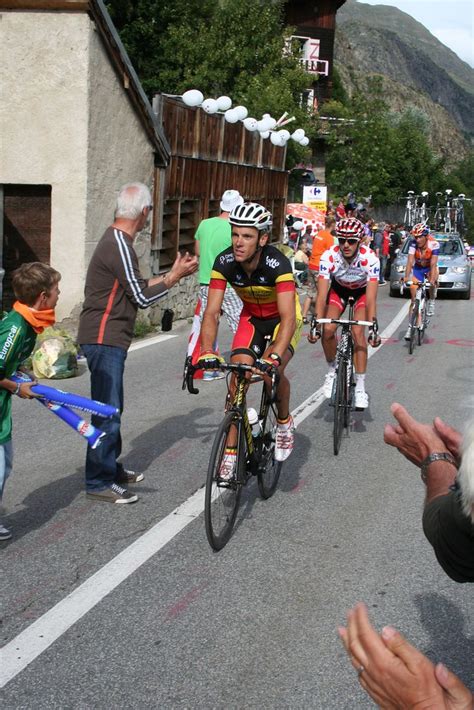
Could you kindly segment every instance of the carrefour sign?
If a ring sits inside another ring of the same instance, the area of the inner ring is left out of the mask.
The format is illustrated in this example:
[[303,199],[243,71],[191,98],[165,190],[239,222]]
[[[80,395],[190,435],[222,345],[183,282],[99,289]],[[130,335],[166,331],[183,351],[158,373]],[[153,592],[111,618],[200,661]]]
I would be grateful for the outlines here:
[[321,210],[326,210],[327,204],[327,186],[324,185],[303,186],[303,203],[311,207]]

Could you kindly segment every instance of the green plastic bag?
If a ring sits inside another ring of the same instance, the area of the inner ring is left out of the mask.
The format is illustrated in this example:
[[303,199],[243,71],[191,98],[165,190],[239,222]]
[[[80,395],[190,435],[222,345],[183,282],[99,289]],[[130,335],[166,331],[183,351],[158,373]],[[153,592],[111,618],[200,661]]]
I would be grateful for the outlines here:
[[67,331],[59,328],[50,327],[45,329],[42,333],[38,335],[34,352],[32,356],[32,366],[35,377],[39,379],[61,379],[73,377],[78,374],[77,359],[77,347],[73,340]]

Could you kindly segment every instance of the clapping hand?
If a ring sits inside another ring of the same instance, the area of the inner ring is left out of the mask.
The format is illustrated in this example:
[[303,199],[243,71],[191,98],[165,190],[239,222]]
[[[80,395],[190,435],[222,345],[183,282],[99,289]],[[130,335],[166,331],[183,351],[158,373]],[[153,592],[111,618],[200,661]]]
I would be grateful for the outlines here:
[[169,273],[172,282],[176,283],[183,277],[193,274],[198,268],[198,256],[191,256],[187,251],[183,256],[179,251],[176,259]]
[[[391,412],[399,424],[395,426],[389,424],[384,427],[384,442],[395,447],[410,461],[418,467],[429,454],[435,452],[446,452],[450,451],[436,429],[430,425],[418,423],[407,411],[403,406],[394,402],[391,407]],[[452,428],[444,426],[440,419],[439,424],[447,428],[443,430],[445,436],[449,436],[446,430]]]
[[395,629],[389,626],[383,628],[380,636],[371,624],[364,604],[358,604],[348,613],[347,627],[339,627],[339,634],[353,666],[357,670],[360,684],[381,709],[394,710],[398,708],[430,708],[438,710],[474,710],[474,696],[460,679],[439,662],[436,666],[413,646]]

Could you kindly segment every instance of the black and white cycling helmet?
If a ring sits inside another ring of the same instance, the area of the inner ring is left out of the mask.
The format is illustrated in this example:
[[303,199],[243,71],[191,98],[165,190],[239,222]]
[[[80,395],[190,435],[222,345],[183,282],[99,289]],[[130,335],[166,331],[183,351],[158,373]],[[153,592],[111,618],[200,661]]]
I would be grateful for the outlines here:
[[364,227],[363,223],[359,220],[355,218],[346,218],[341,220],[337,222],[336,227],[336,236],[339,237],[352,238],[356,238],[360,239],[365,235]]
[[239,227],[253,227],[260,231],[268,232],[271,229],[273,222],[272,214],[263,206],[257,203],[247,202],[235,207],[231,212],[229,216],[229,224]]

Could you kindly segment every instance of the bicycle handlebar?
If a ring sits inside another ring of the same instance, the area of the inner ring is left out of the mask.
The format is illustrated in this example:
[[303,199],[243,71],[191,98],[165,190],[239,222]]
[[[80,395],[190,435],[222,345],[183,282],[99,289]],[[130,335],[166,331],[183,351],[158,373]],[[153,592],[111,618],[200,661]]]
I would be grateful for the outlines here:
[[[222,371],[228,371],[243,375],[246,373],[255,373],[255,370],[259,370],[263,375],[266,372],[255,363],[255,365],[249,365],[241,363],[222,363],[219,368]],[[183,386],[183,390],[186,386],[190,394],[198,394],[199,390],[194,387],[193,380],[194,373],[198,370],[204,369],[201,365],[188,363]],[[276,391],[279,383],[280,377],[278,370],[276,368],[272,368],[270,402],[275,401]]]
[[354,325],[369,326],[369,327],[373,326],[373,322],[362,320],[335,319],[327,318],[321,318],[319,319],[313,319],[313,321],[319,324],[330,323],[334,323],[342,325]]
[[422,283],[418,281],[416,282],[411,280],[409,281],[401,281],[400,284],[400,292],[403,296],[404,288],[406,286],[411,287],[409,286],[415,285],[418,287],[424,287],[431,286],[431,282],[430,281],[425,279]]

